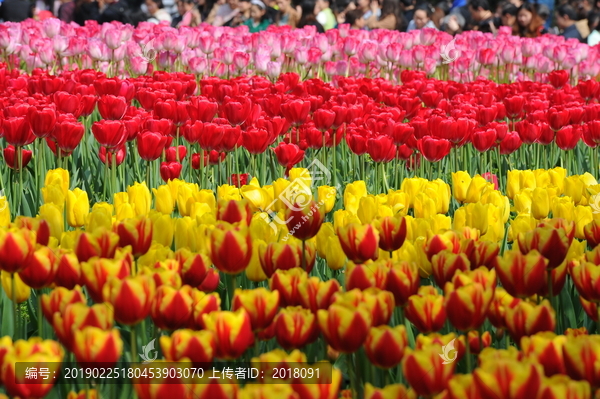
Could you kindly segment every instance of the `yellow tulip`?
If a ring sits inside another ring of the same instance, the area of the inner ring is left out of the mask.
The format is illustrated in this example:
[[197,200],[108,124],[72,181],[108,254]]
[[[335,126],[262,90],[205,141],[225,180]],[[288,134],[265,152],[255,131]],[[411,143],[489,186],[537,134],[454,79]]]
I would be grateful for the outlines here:
[[437,179],[428,183],[426,191],[428,193],[432,191],[436,193],[436,201],[437,213],[447,213],[449,209],[449,205],[451,196],[451,190],[449,185],[440,179]]
[[114,194],[113,198],[113,202],[114,206],[115,209],[120,207],[124,204],[129,204],[129,196],[127,192],[119,192]]
[[349,212],[356,214],[358,209],[360,198],[367,196],[367,192],[366,183],[363,181],[355,181],[355,182],[348,184],[345,188],[343,196],[344,205],[344,209]]
[[431,217],[437,213],[438,208],[436,204],[437,194],[431,193],[424,194],[426,193],[421,192],[415,197],[414,202],[414,214],[416,218],[427,218]]
[[402,216],[406,216],[408,212],[409,206],[409,202],[408,195],[404,192],[400,190],[390,191],[387,195],[387,205],[391,207],[394,215]]
[[[312,183],[312,177],[310,171],[306,168],[292,168],[289,172],[289,181],[295,185],[303,188],[305,191],[311,187]],[[305,193],[309,194],[310,190]]]
[[57,185],[60,187],[65,197],[70,187],[70,179],[69,172],[64,169],[58,168],[53,170],[49,170],[46,175],[45,180],[44,186]]
[[592,209],[587,206],[576,206],[574,210],[576,232],[575,233],[575,237],[582,240],[586,239],[584,232],[584,227],[593,221],[593,216]]
[[216,199],[215,195],[213,191],[208,189],[202,189],[194,193],[194,197],[195,201],[204,204],[208,205],[213,212],[215,211],[216,207]]
[[87,218],[85,230],[89,232],[92,232],[99,228],[104,228],[108,230],[111,230],[113,226],[113,214],[114,206],[105,202],[101,202],[93,205],[92,209]]
[[81,227],[85,224],[90,208],[87,192],[75,187],[75,190],[69,191],[68,190],[66,203],[67,207],[67,222],[72,227]]
[[410,216],[406,216],[407,220],[407,236],[406,240],[413,241],[419,237],[427,237],[428,233],[432,228],[431,224],[432,218],[423,219],[425,218],[413,218]]
[[66,199],[66,193],[62,190],[62,185],[58,184],[51,184],[41,188],[41,190],[45,205],[46,204],[51,203],[57,206],[62,211],[64,210],[64,206]]
[[152,201],[152,197],[150,192],[145,182],[139,183],[135,182],[133,186],[128,187],[127,191],[129,198],[129,203],[132,204],[136,216],[147,215],[151,208]]
[[418,194],[422,192],[424,186],[429,182],[425,179],[416,177],[414,178],[407,178],[402,181],[401,186],[401,190],[407,194],[409,201],[408,207],[414,207],[414,200]]
[[[552,212],[554,218],[561,218],[573,221],[575,220],[575,206],[571,197],[566,196],[554,198],[551,208]],[[565,186],[566,189],[566,183]]]
[[333,213],[333,223],[335,231],[336,231],[350,223],[356,222],[360,224],[360,221],[356,215],[347,210],[340,209]]
[[128,219],[133,218],[135,218],[135,213],[134,206],[131,204],[127,202],[116,205],[115,206],[115,220],[118,222]]
[[567,177],[564,181],[564,192],[565,196],[569,196],[575,204],[579,204],[579,203],[584,195],[585,189],[585,185],[583,180],[579,176],[575,175]]
[[467,195],[467,191],[469,187],[471,180],[472,180],[468,172],[462,171],[452,172],[452,184],[453,196],[457,201],[461,203],[465,202]]
[[356,214],[362,224],[370,223],[373,219],[377,217],[378,213],[378,207],[379,205],[377,200],[374,195],[369,195],[361,198],[360,197],[358,209]]
[[194,195],[199,192],[198,184],[186,183],[182,183],[178,189],[178,193],[176,198],[177,206],[179,213],[183,216],[191,216],[191,211],[192,205],[195,201]]
[[532,207],[531,205],[532,216],[537,219],[542,219],[547,217],[550,210],[550,204],[547,190],[543,188],[536,187],[532,193]]
[[158,242],[154,242],[147,253],[141,256],[137,259],[138,269],[142,269],[144,267],[154,268],[154,265],[158,262],[164,261],[168,259],[172,259],[174,256],[174,252],[169,248],[171,247],[166,247]]
[[[15,296],[15,301],[19,304],[28,300],[31,294],[31,288],[24,283],[21,279],[18,273],[14,273]],[[13,299],[12,294],[13,281],[10,273],[1,270],[1,283],[4,290],[8,298],[11,300]]]
[[534,229],[536,227],[537,223],[536,219],[529,214],[518,214],[510,223],[507,240],[508,242],[512,242],[520,233],[524,233]]
[[267,275],[263,271],[260,261],[260,255],[259,257],[260,248],[267,245],[265,241],[258,239],[254,239],[252,244],[253,248],[251,260],[248,266],[245,270],[246,277],[251,281],[256,282],[260,282],[264,281],[268,279]]
[[40,207],[39,216],[42,219],[46,220],[50,228],[50,232],[51,236],[56,238],[57,240],[61,239],[64,228],[64,216],[60,209],[54,204],[49,203],[43,205]]
[[498,242],[504,240],[505,228],[505,222],[502,215],[502,210],[494,205],[488,204],[488,214],[487,218],[488,226],[486,234],[482,234],[481,239],[487,241]]
[[[478,202],[468,204],[460,208],[455,213],[455,220],[464,221],[464,225],[458,226],[455,222],[454,229],[459,229],[466,226],[478,229],[483,236],[488,230],[488,209],[494,205],[486,204],[484,205]],[[460,217],[456,217],[456,213],[460,213]],[[462,216],[463,212],[465,216]]]
[[558,191],[557,195],[562,195],[564,188],[564,180],[567,175],[567,170],[560,167],[556,167],[547,171],[550,177],[551,183],[553,186],[557,187]]
[[6,197],[7,196],[4,196],[0,197],[0,227],[8,227],[8,226],[11,222],[11,217],[9,203]]
[[507,195],[510,199],[514,199],[514,196],[522,190],[528,188],[534,189],[536,186],[536,178],[534,172],[530,170],[515,170],[511,171],[508,171],[507,180]]
[[[452,222],[452,218],[449,216],[441,214],[437,214],[432,217],[428,219],[428,221],[431,227],[430,232],[433,234],[437,234],[443,231],[451,228]],[[424,233],[423,237],[427,236]]]
[[514,207],[515,211],[519,214],[531,214],[532,204],[532,198],[533,190],[531,189],[521,190],[521,192],[514,195]]
[[222,185],[217,188],[217,199],[222,200],[220,199],[229,200],[235,200],[237,201],[241,200],[240,190],[235,186],[226,184]]
[[177,218],[175,222],[174,236],[175,240],[175,250],[183,248],[187,248],[193,251],[196,251],[196,246],[193,239],[193,235],[192,230],[195,225],[195,221],[189,217],[183,217],[181,218]]
[[317,246],[316,244],[317,254],[324,260],[328,249],[328,238],[336,235],[332,222],[323,223],[319,231],[316,236],[316,240]]
[[154,195],[155,201],[155,209],[159,212],[169,215],[173,213],[175,205],[171,190],[168,185],[161,185],[156,189],[152,189]]
[[191,203],[190,215],[189,216],[194,219],[198,220],[203,218],[207,215],[214,218],[214,209],[211,208],[208,204],[204,203],[196,202],[192,202],[194,203]]
[[261,210],[267,210],[267,207],[272,204],[273,199],[265,189],[251,185],[246,185],[241,187],[240,192],[241,196],[248,201],[254,211]]
[[257,240],[261,239],[267,242],[274,240],[276,236],[279,231],[277,223],[271,223],[270,219],[268,214],[264,212],[254,214],[251,220],[249,227],[251,235],[253,240]]
[[328,267],[332,270],[339,270],[343,268],[347,261],[347,257],[342,248],[339,240],[336,235],[332,235],[327,238],[327,247],[325,253],[325,257]]
[[319,186],[317,191],[318,193],[318,201],[323,203],[325,212],[328,213],[332,211],[335,205],[336,199],[337,191],[335,187],[329,186],[323,185],[325,186]]
[[474,203],[479,202],[481,197],[485,190],[489,189],[493,189],[493,184],[489,182],[480,175],[476,175],[471,181],[467,190],[465,202],[470,203]]
[[157,211],[151,211],[148,216],[152,222],[153,226],[153,233],[152,240],[166,247],[170,247],[173,241],[174,233],[174,224],[173,220],[169,214],[165,214]]

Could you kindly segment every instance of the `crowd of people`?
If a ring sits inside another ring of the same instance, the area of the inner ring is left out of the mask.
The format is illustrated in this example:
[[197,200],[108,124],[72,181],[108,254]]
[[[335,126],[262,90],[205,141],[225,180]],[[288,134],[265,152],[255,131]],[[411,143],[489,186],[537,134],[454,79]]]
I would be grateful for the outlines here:
[[288,25],[296,29],[312,24],[320,33],[347,23],[354,29],[388,29],[404,31],[426,28],[440,29],[454,35],[468,29],[494,33],[502,26],[511,27],[513,34],[524,37],[535,37],[548,33],[560,34],[566,38],[573,38],[592,45],[600,44],[600,0],[565,0],[557,4],[552,0],[536,0],[532,3],[521,0],[505,0],[495,5],[489,0],[445,0],[434,5],[427,2],[417,3],[417,0],[38,0],[34,3],[29,0],[0,0],[0,20],[17,22],[31,17],[40,19],[56,17],[68,23],[73,22],[84,24],[86,20],[95,20],[100,23],[114,21],[136,25],[143,21],[168,24],[174,27],[191,26],[207,23],[217,26],[248,26],[250,32],[264,31],[271,25]]

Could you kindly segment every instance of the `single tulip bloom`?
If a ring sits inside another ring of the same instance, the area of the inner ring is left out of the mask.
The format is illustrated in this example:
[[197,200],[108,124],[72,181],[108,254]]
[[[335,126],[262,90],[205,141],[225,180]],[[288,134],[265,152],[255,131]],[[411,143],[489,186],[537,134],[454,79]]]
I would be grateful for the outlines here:
[[367,356],[371,363],[381,368],[388,369],[397,366],[401,361],[404,355],[405,348],[408,348],[408,338],[406,333],[406,329],[404,325],[399,325],[393,328],[386,325],[374,327],[370,329],[365,342],[365,348]]
[[287,307],[281,309],[275,318],[274,322],[275,336],[278,342],[284,349],[288,350],[301,348],[310,343],[314,342],[318,336],[319,331],[317,321],[317,316],[309,310],[298,307]]
[[379,253],[379,232],[370,224],[361,225],[356,223],[351,223],[338,229],[338,235],[342,248],[348,259],[356,263],[362,263],[368,260],[377,260]]
[[67,207],[67,221],[71,227],[80,227],[84,226],[90,209],[87,192],[77,188],[74,190],[68,192],[66,201]]
[[375,220],[373,224],[379,233],[379,248],[385,251],[392,252],[401,248],[407,235],[407,226],[406,219],[402,217],[392,217],[388,216],[383,218]]
[[353,353],[363,344],[366,338],[372,322],[372,317],[364,306],[353,306],[347,303],[334,303],[326,310],[319,310],[317,313],[319,327],[329,345],[334,349],[343,353]]
[[424,334],[439,331],[443,327],[446,320],[446,308],[444,304],[444,297],[440,295],[433,289],[420,287],[418,294],[409,296],[405,311],[405,315],[408,320],[415,325],[420,332]]
[[41,303],[43,315],[47,319],[49,323],[52,323],[54,313],[58,312],[63,313],[68,305],[75,303],[79,303],[86,304],[86,299],[80,287],[78,286],[73,289],[70,289],[62,287],[58,287],[54,289],[48,294],[42,294]]
[[[28,300],[31,294],[31,288],[22,281],[20,276],[16,273],[13,274],[3,271],[2,269],[0,278],[2,287],[5,291],[6,295],[11,301],[14,300],[18,305]],[[15,289],[13,295],[13,277],[14,279],[14,285]]]
[[200,292],[195,295],[193,299],[194,301],[192,306],[193,308],[193,324],[196,329],[203,329],[205,328],[203,319],[203,315],[212,313],[213,312],[221,310],[221,300],[220,296],[216,293],[212,293],[206,294]]
[[178,289],[167,285],[161,285],[157,290],[152,302],[150,314],[154,322],[159,328],[173,331],[185,327],[189,326],[192,321],[192,307],[194,300],[194,295],[198,295],[199,291],[195,291],[189,286],[184,286]]
[[600,370],[597,364],[598,353],[600,353],[600,338],[596,335],[584,335],[567,339],[563,346],[563,355],[564,363],[567,374],[574,379],[587,381],[592,387],[597,388],[600,384]]
[[575,286],[581,297],[588,301],[596,303],[600,302],[600,293],[598,289],[600,282],[600,267],[591,262],[574,260],[569,263],[569,274],[570,274]]
[[246,226],[250,225],[253,213],[250,207],[250,203],[246,200],[237,201],[235,200],[219,200],[217,206],[217,213],[216,211],[217,220],[221,220],[231,224],[234,224],[240,222],[244,223]]
[[99,229],[92,234],[85,232],[83,232],[77,236],[75,246],[75,252],[79,261],[84,262],[94,257],[109,258],[113,258],[115,255],[119,240],[119,236],[111,231],[103,229]]
[[84,303],[79,302],[75,302],[66,306],[63,312],[55,312],[52,317],[51,323],[60,341],[72,352],[75,344],[75,337],[74,332],[81,330],[87,327],[95,327],[106,331],[114,326],[114,313],[112,308],[103,304],[96,304],[89,307]]
[[248,265],[252,256],[252,243],[248,228],[245,227],[238,229],[227,224],[217,224],[211,233],[211,259],[216,268],[225,273],[232,274],[237,274],[243,271]]
[[210,259],[204,253],[193,253],[186,249],[182,249],[175,252],[175,257],[181,266],[181,274],[183,283],[195,287],[199,286],[205,280],[211,265]]
[[572,237],[570,238],[564,229],[548,226],[537,228],[524,234],[519,235],[518,242],[520,250],[525,254],[535,249],[548,260],[548,268],[553,269],[559,266],[564,260],[572,241]]
[[432,257],[431,261],[433,274],[435,281],[438,286],[443,287],[445,283],[451,281],[455,273],[470,270],[470,261],[465,253],[461,253],[455,254],[447,250],[443,250]]
[[502,397],[523,398],[536,397],[542,381],[543,373],[542,366],[527,359],[520,361],[512,359],[501,358],[501,359],[488,358],[481,361],[480,367],[475,370],[473,374],[474,382],[478,389],[481,399],[488,399]]
[[232,311],[244,308],[250,317],[253,331],[265,330],[271,324],[277,313],[279,305],[279,291],[269,291],[262,287],[249,290],[242,290],[236,289],[234,293],[232,304]]
[[496,258],[496,271],[504,289],[512,296],[522,298],[527,298],[537,293],[545,281],[546,269],[548,262],[537,250],[533,250],[524,256],[518,249],[505,252],[504,256]]
[[564,345],[567,341],[567,337],[563,335],[558,336],[552,332],[541,332],[528,337],[526,336],[521,339],[521,347],[523,352],[526,356],[535,360],[544,367],[544,372],[547,377],[557,374],[566,374],[566,371],[563,359],[563,353]]
[[115,227],[115,231],[119,236],[119,247],[125,247],[129,245],[132,247],[132,252],[135,257],[138,257],[148,252],[152,243],[153,231],[153,224],[151,220],[145,216],[141,216],[134,219],[128,219],[118,223]]
[[[268,278],[272,277],[276,270],[288,270],[302,266],[302,259],[304,255],[302,252],[302,247],[294,242],[272,242],[266,245],[264,244],[259,247],[259,258],[262,269]],[[306,271],[310,273],[311,269]]]
[[156,289],[154,281],[150,276],[139,275],[127,277],[123,280],[113,277],[109,278],[103,289],[103,297],[105,301],[111,303],[115,311],[115,319],[119,322],[126,325],[134,325],[142,321],[149,315],[152,302]]
[[24,283],[30,287],[36,289],[40,289],[48,286],[52,283],[57,271],[57,258],[53,250],[48,247],[40,247],[32,255],[29,265],[18,273]]
[[548,300],[544,300],[538,306],[525,301],[520,301],[515,307],[506,309],[505,320],[507,328],[512,338],[518,342],[525,336],[529,336],[539,332],[550,331],[554,331],[556,322],[555,313]]
[[127,261],[123,259],[91,258],[90,260],[81,264],[82,272],[82,279],[92,299],[97,303],[103,303],[103,288],[110,275],[119,279],[123,279],[130,274],[130,267]]
[[79,364],[83,367],[91,367],[91,364],[99,362],[109,364],[115,364],[121,356],[123,349],[123,342],[117,329],[113,329],[106,331],[96,327],[87,327],[82,330],[76,330],[74,333],[74,339],[73,352]]
[[477,329],[482,325],[486,318],[487,312],[493,297],[493,290],[485,287],[484,285],[477,283],[468,284],[461,287],[456,287],[451,283],[447,283],[445,287],[446,295],[446,308],[450,322],[458,329],[462,331],[468,331]]
[[410,296],[417,294],[420,283],[420,279],[418,267],[414,262],[401,261],[397,263],[395,262],[389,270],[386,280],[386,285],[385,289],[393,294],[396,306],[403,306],[407,303]]
[[273,275],[269,281],[270,290],[277,290],[280,294],[280,307],[293,306],[299,306],[301,303],[299,296],[299,286],[308,280],[307,272],[300,268],[296,268],[288,270],[277,270]]
[[36,240],[35,233],[27,229],[0,229],[0,269],[9,273],[15,273],[25,268],[29,263],[34,251]]
[[440,359],[440,354],[444,352],[441,345],[435,344],[418,350],[414,350],[407,349],[402,362],[402,371],[408,382],[418,395],[429,397],[436,395],[446,389],[449,381],[455,371],[456,362],[451,362],[445,365]]
[[205,330],[201,331],[194,331],[187,329],[176,330],[171,336],[162,336],[160,339],[161,348],[166,360],[170,362],[176,362],[186,358],[190,360],[195,367],[203,367],[203,363],[212,363],[216,350],[216,344],[213,332]]
[[296,202],[292,205],[287,207],[285,213],[286,224],[290,234],[300,240],[305,241],[317,235],[318,232],[324,220],[325,214],[324,206],[321,204],[311,200],[308,204],[304,205]]
[[327,309],[332,302],[334,295],[340,291],[341,287],[338,281],[334,279],[323,281],[317,277],[312,277],[298,285],[298,294],[302,307],[308,309],[314,313],[315,313],[320,309]]
[[216,340],[216,358],[231,360],[240,357],[254,342],[254,337],[251,327],[251,318],[244,309],[240,309],[234,312],[221,311],[203,315],[203,320],[207,330],[213,332]]

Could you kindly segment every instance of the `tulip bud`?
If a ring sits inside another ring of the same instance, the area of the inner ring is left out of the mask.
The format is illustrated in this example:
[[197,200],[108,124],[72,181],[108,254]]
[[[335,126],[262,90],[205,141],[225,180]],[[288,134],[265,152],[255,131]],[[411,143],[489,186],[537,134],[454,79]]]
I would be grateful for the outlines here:
[[213,332],[216,340],[216,358],[231,360],[240,357],[254,342],[254,337],[251,327],[251,320],[249,315],[243,308],[235,312],[223,311],[214,312],[203,315],[203,321],[207,330]]
[[232,302],[232,312],[241,308],[245,310],[250,317],[253,331],[257,331],[265,329],[271,324],[277,313],[279,304],[279,291],[269,291],[262,287],[250,290],[235,290]]
[[405,311],[406,318],[423,334],[438,331],[443,327],[446,320],[446,309],[444,303],[444,297],[438,294],[434,287],[428,286],[419,287],[418,293],[409,297]]
[[449,381],[455,371],[456,362],[444,362],[440,361],[440,354],[445,352],[440,344],[436,344],[416,350],[407,349],[402,362],[402,371],[408,382],[418,395],[427,397],[431,397],[441,392],[447,388]]
[[90,209],[87,192],[83,191],[78,188],[67,193],[66,203],[67,205],[67,222],[72,227],[82,227],[85,223]]
[[248,265],[252,256],[252,244],[250,235],[247,227],[236,228],[228,224],[220,223],[215,226],[211,233],[211,258],[216,268],[225,273],[232,274],[237,274],[243,271]]
[[[0,278],[2,287],[5,291],[6,295],[11,301],[14,300],[18,304],[22,303],[29,299],[31,292],[31,288],[25,284],[17,273],[9,273],[3,270],[2,269]],[[13,295],[13,283],[15,288]]]
[[379,253],[379,233],[372,225],[368,224],[362,225],[355,223],[351,223],[338,229],[338,236],[342,248],[348,259],[356,263],[362,263],[368,260],[377,260]]
[[506,326],[512,338],[518,342],[525,336],[529,336],[544,331],[554,331],[556,322],[555,317],[555,312],[548,300],[544,300],[538,306],[525,301],[521,301],[513,308],[507,308],[505,316]]
[[103,297],[105,301],[111,304],[115,310],[115,319],[119,322],[126,325],[134,325],[140,322],[146,318],[150,312],[150,308],[156,289],[154,281],[150,276],[139,275],[127,277],[123,280],[113,277],[109,277],[103,289]]
[[308,280],[307,272],[299,268],[295,268],[288,270],[277,270],[273,275],[269,281],[269,286],[271,290],[277,290],[280,295],[280,307],[294,306],[298,306],[301,304],[299,294],[298,286]]
[[216,345],[214,335],[211,331],[194,331],[186,329],[176,330],[171,336],[164,336],[160,337],[160,342],[161,348],[166,360],[172,362],[176,362],[186,358],[190,360],[195,367],[203,367],[203,363],[212,363],[216,350]]
[[538,292],[544,282],[548,262],[537,250],[533,250],[525,255],[517,250],[512,250],[504,253],[504,256],[496,258],[496,270],[503,287],[513,296],[524,298],[530,297]]
[[276,317],[274,322],[275,334],[278,343],[287,350],[297,348],[301,348],[310,343],[314,342],[318,336],[319,331],[318,328],[316,315],[308,310],[300,307],[287,307],[280,310]]
[[326,310],[320,310],[317,312],[319,327],[325,337],[327,343],[335,349],[343,353],[352,353],[359,349],[364,342],[371,326],[372,319],[365,306],[354,306],[348,303],[334,303]]
[[378,367],[388,369],[397,366],[400,362],[404,354],[404,350],[408,347],[408,338],[406,333],[406,329],[404,325],[399,325],[393,328],[386,325],[374,327],[370,329],[365,342],[365,348],[367,356],[371,362]]
[[123,342],[117,329],[113,329],[106,331],[96,327],[86,327],[82,330],[76,330],[74,333],[74,339],[73,352],[77,360],[82,367],[92,367],[92,363],[100,362],[114,365],[121,356],[123,348]]

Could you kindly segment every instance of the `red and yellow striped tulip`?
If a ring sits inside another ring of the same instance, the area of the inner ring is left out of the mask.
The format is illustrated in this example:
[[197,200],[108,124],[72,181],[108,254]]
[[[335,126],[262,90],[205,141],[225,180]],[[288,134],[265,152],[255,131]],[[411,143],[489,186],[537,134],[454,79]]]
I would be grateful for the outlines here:
[[143,320],[149,315],[152,301],[156,292],[156,287],[153,279],[149,276],[141,275],[131,276],[121,279],[113,277],[109,277],[103,289],[103,296],[104,300],[113,306],[115,320],[126,325],[133,325],[137,324]]
[[118,329],[105,330],[95,327],[86,327],[82,330],[74,330],[74,337],[73,352],[79,364],[83,367],[93,367],[91,363],[107,363],[106,367],[110,367],[109,364],[115,365],[121,356],[123,348],[123,343]]
[[254,342],[254,336],[252,332],[250,316],[243,308],[235,312],[225,311],[218,311],[203,315],[203,319],[206,330],[211,331],[214,335],[216,342],[216,357],[222,359],[230,360],[239,358]]
[[160,345],[164,356],[167,361],[174,362],[182,360],[185,358],[189,359],[195,367],[206,367],[201,363],[212,363],[216,352],[216,342],[213,332],[205,330],[199,331],[195,331],[187,329],[181,329],[176,331],[170,336],[164,336],[160,337]]
[[237,274],[243,272],[246,268],[251,260],[253,247],[249,230],[247,227],[235,227],[226,223],[222,222],[217,224],[210,234],[211,240],[211,252],[210,257],[216,268],[222,272],[229,274]]
[[247,290],[236,289],[232,301],[232,312],[241,309],[246,310],[251,320],[251,324],[253,331],[259,331],[268,327],[273,321],[278,311],[279,303],[279,291],[270,291],[263,287],[253,289]]
[[319,327],[327,342],[333,349],[343,353],[352,353],[359,349],[365,341],[372,322],[372,318],[365,305],[354,306],[347,302],[333,303],[327,310],[319,310],[317,313]]
[[356,263],[362,263],[368,260],[376,260],[379,255],[379,233],[373,225],[369,224],[350,223],[345,226],[338,228],[337,234],[342,248],[349,260]]
[[399,325],[393,328],[386,325],[381,325],[370,329],[365,342],[365,351],[371,363],[380,368],[388,369],[397,366],[401,361],[404,355],[404,351],[408,346],[408,339],[405,326]]
[[315,314],[309,310],[301,307],[287,307],[280,310],[275,318],[274,325],[274,332],[278,343],[286,350],[301,348],[315,340],[318,336],[319,331],[317,327],[317,318]]

